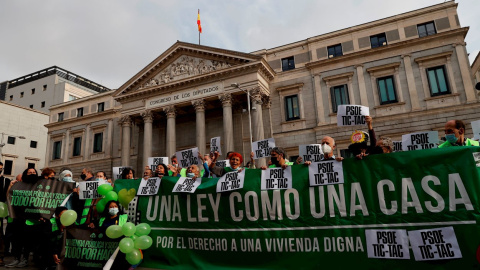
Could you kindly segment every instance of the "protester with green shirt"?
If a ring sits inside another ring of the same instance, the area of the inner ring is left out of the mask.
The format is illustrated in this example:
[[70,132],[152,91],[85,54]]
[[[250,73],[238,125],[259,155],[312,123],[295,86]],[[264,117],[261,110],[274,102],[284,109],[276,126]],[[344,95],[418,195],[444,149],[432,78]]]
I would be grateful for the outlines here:
[[443,144],[439,145],[439,148],[451,147],[452,146],[479,146],[479,142],[470,139],[465,137],[465,125],[463,121],[459,120],[451,120],[446,123],[445,128],[445,136],[446,140]]
[[[294,163],[287,160],[286,157],[286,153],[284,149],[280,147],[273,147],[270,153],[270,160],[272,164],[268,166],[268,168],[274,168],[281,167],[284,169],[288,167],[289,166],[294,165]],[[267,167],[267,166],[262,166],[261,169],[266,171]]]

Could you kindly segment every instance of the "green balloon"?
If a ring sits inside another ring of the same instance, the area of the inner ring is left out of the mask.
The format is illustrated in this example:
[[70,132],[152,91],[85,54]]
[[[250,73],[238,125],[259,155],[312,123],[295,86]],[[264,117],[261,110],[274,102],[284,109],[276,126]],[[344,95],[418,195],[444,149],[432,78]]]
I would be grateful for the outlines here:
[[115,191],[111,191],[106,194],[104,200],[105,198],[106,202],[113,201],[117,201],[118,199],[118,195]]
[[151,228],[149,224],[145,223],[141,223],[136,226],[136,230],[135,234],[138,236],[141,236],[150,234],[151,230]]
[[134,242],[135,249],[136,248],[143,250],[148,249],[153,243],[153,241],[151,237],[147,235],[145,235],[138,237]]
[[122,231],[125,236],[131,236],[135,234],[136,228],[134,224],[130,222],[126,222],[122,227]]
[[124,253],[128,253],[132,251],[133,251],[134,247],[134,241],[130,238],[126,238],[128,237],[124,238],[120,241],[119,246],[120,251]]
[[142,261],[142,256],[140,250],[136,249],[133,249],[132,251],[126,254],[126,259],[131,265],[135,265],[139,263],[140,263],[141,259]]
[[99,186],[97,190],[97,193],[103,196],[104,196],[109,192],[113,190],[113,187],[109,184],[103,184]]
[[8,216],[8,207],[6,203],[2,202],[0,202],[0,218],[4,218]]
[[60,217],[60,221],[63,226],[69,226],[73,224],[76,221],[77,217],[77,213],[73,210],[66,210]]
[[118,225],[112,225],[108,227],[106,231],[106,234],[109,238],[114,239],[118,238],[122,236],[123,236],[122,227]]
[[106,204],[108,201],[104,198],[99,201],[98,201],[96,205],[97,213],[102,213],[104,211]]
[[137,235],[133,235],[130,237],[135,243],[135,240],[139,237]]

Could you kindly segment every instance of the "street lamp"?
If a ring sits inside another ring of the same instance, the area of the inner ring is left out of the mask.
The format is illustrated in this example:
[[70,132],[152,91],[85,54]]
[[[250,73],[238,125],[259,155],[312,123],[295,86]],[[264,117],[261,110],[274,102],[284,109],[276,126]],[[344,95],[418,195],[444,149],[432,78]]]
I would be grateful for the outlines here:
[[[253,151],[252,144],[253,146],[252,136],[252,132],[251,115],[250,99],[250,95],[249,90],[245,90],[241,88],[240,88],[238,83],[232,83],[231,86],[240,90],[246,93],[247,95],[247,101],[249,120],[249,124],[250,140],[251,152]],[[251,164],[253,165],[253,168],[255,168],[255,164]]]

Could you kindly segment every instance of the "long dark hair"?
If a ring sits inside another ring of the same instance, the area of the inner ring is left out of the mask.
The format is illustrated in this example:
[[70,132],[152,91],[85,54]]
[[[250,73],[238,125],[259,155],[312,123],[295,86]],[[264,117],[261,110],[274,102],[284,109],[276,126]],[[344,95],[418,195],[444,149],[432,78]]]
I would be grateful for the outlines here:
[[35,181],[38,180],[38,173],[36,169],[34,168],[27,168],[27,170],[26,168],[22,174],[22,182],[29,183],[34,183],[33,181],[29,181],[26,179],[28,179],[27,175],[28,171],[29,170],[33,169],[35,172],[35,177],[36,175]]
[[127,179],[126,177],[129,172],[132,171],[133,177],[134,180],[135,178],[135,171],[131,168],[126,168],[122,170],[121,179]]
[[123,212],[120,207],[120,205],[118,201],[110,200],[112,201],[107,202],[107,204],[105,206],[103,213],[102,212],[103,217],[108,217],[110,216],[109,211],[109,207],[112,203],[116,203],[119,209],[118,216],[123,214]]
[[[159,164],[155,167],[162,166],[164,170],[164,176],[168,176],[168,172],[169,170],[167,166],[165,164],[161,163]],[[157,178],[158,176],[156,172],[156,169],[154,173]]]

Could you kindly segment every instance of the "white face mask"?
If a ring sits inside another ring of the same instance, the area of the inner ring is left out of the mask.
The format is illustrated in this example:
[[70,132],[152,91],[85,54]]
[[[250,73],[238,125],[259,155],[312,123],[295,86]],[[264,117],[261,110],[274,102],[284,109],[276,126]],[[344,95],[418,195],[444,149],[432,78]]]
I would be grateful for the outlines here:
[[74,182],[72,178],[73,177],[63,177],[62,181],[63,180],[65,182]]
[[187,173],[186,176],[190,178],[196,177],[195,176],[195,174],[193,173]]
[[117,208],[110,208],[109,210],[109,214],[113,216],[117,215],[119,211],[119,209]]
[[330,154],[332,152],[332,148],[328,145],[326,144],[322,144],[321,147],[323,153],[326,154]]
[[101,181],[105,179],[100,178],[96,178],[95,181]]

